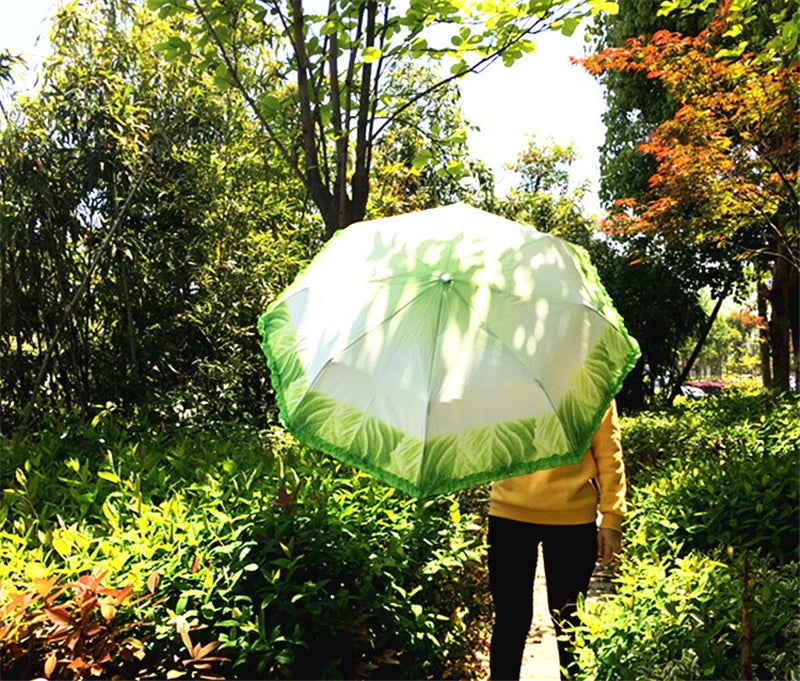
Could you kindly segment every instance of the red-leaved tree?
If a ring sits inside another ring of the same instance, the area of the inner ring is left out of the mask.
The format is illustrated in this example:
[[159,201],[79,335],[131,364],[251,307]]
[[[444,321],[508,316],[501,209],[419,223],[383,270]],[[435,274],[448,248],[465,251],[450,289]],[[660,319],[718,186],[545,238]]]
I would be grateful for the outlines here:
[[798,362],[798,273],[800,269],[797,210],[800,117],[796,105],[800,88],[798,65],[784,56],[747,53],[737,55],[725,45],[736,32],[731,21],[730,2],[724,2],[708,28],[693,38],[661,30],[649,39],[630,39],[624,47],[611,47],[580,61],[594,76],[610,70],[637,71],[661,82],[678,105],[674,116],[655,128],[639,150],[654,157],[658,169],[649,179],[649,190],[641,200],[619,197],[604,227],[611,232],[657,234],[674,243],[710,241],[736,246],[740,257],[749,260],[768,282],[769,334],[774,388],[788,392],[791,363],[790,348]]

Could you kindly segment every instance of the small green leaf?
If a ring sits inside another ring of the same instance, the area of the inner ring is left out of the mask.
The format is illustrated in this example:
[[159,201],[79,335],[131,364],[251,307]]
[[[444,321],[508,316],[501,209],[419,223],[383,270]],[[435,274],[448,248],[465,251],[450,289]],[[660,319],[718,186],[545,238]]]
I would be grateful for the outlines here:
[[420,170],[424,168],[430,160],[432,156],[429,150],[423,149],[416,155],[412,162],[413,167],[417,170]]
[[463,176],[466,172],[465,166],[463,162],[458,160],[451,160],[447,166],[447,172],[452,176],[459,177]]
[[424,52],[428,49],[427,41],[423,38],[418,38],[411,44],[411,54],[413,58],[417,58],[421,57]]
[[731,58],[736,59],[742,55],[749,44],[747,40],[739,42],[735,48],[727,49],[722,49],[717,52],[715,56],[720,59],[727,58]]
[[62,557],[66,557],[70,554],[71,544],[60,537],[54,537],[52,541],[52,546]]
[[216,67],[214,74],[214,80],[216,87],[222,91],[227,90],[230,86],[229,74],[225,65],[221,64]]
[[592,7],[592,14],[596,14],[603,12],[613,15],[619,14],[619,6],[617,2],[602,0],[591,0],[590,4]]
[[104,471],[98,471],[98,477],[104,480],[114,483],[121,483],[121,478],[112,472]]
[[576,17],[567,17],[563,22],[561,29],[561,33],[566,36],[572,36],[580,23],[580,18]]
[[451,74],[457,75],[461,75],[466,73],[469,69],[467,63],[463,60],[458,60],[450,69]]
[[264,113],[270,115],[276,113],[280,109],[281,105],[281,101],[276,97],[272,95],[265,95],[260,98],[261,108]]
[[380,49],[373,47],[366,47],[362,53],[362,58],[365,63],[371,63],[376,61],[381,58],[383,53]]

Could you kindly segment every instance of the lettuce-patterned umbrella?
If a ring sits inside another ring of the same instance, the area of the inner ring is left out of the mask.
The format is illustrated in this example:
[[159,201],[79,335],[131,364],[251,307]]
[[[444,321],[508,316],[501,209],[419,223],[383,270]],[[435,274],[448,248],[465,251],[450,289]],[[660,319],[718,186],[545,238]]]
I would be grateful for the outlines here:
[[354,224],[337,233],[288,288],[271,304],[258,322],[281,417],[287,429],[308,444],[417,497],[435,494],[581,460],[608,406],[641,353],[635,340],[628,334],[585,251],[561,239],[462,204]]

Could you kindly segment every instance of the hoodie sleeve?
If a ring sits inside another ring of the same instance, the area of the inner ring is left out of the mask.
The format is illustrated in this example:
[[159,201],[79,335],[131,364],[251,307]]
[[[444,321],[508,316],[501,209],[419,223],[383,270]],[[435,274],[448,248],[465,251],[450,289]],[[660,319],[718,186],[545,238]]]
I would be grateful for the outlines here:
[[620,426],[615,402],[612,402],[592,440],[592,450],[598,474],[597,480],[600,492],[599,508],[600,518],[599,526],[620,531],[626,508],[626,479],[622,451]]

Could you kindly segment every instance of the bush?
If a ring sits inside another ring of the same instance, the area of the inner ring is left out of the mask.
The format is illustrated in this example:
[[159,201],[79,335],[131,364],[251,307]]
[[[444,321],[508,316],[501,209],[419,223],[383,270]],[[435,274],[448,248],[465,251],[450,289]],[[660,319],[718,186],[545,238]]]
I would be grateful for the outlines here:
[[628,551],[656,552],[662,555],[731,546],[738,550],[761,549],[768,552],[778,563],[800,560],[800,528],[798,524],[798,506],[800,502],[800,424],[794,399],[767,409],[767,400],[738,397],[713,399],[702,404],[695,403],[668,415],[643,415],[637,424],[625,423],[626,461],[632,469],[631,512],[627,520]]
[[[795,397],[776,402],[768,397],[727,393],[665,411],[626,418],[623,424],[627,461],[631,474],[630,512],[626,520],[626,546],[616,583],[617,595],[590,605],[574,635],[584,673],[597,679],[741,679],[742,650],[751,661],[755,679],[797,679],[800,662],[797,640],[800,635],[800,582],[798,575],[798,503],[800,460],[800,428]],[[752,640],[748,652],[743,629],[743,603],[748,605]],[[745,560],[751,564],[744,597]]]
[[238,426],[227,431],[155,429],[103,412],[90,425],[72,421],[44,424],[40,436],[2,442],[4,496],[0,504],[0,529],[8,558],[0,568],[0,580],[20,592],[35,580],[105,571],[141,592],[152,572],[160,574],[159,601],[136,605],[130,619],[146,626],[146,666],[155,676],[200,674],[198,666],[180,664],[189,652],[214,651],[214,670],[230,678],[333,678],[342,676],[408,678],[469,676],[475,669],[474,651],[483,647],[488,610],[483,574],[483,529],[473,510],[481,491],[432,499],[421,504],[333,460],[308,451],[280,430],[265,432]]
[[[144,646],[141,640],[132,635],[133,623],[123,622],[132,592],[130,587],[115,589],[103,585],[103,576],[85,574],[72,583],[62,585],[55,579],[35,579],[33,591],[20,591],[0,585],[0,657],[3,661],[3,673],[6,678],[32,678],[32,670],[43,670],[45,677],[80,679],[88,676],[107,677],[125,675],[125,670],[145,658]],[[157,581],[154,577],[150,582],[154,592]]]
[[[733,679],[741,678],[742,560],[725,563],[719,554],[706,555],[696,552],[676,560],[654,556],[624,560],[618,580],[617,596],[596,602],[580,615],[583,625],[578,629],[576,641],[582,667],[589,678],[615,680]],[[800,628],[797,604],[800,582],[797,563],[776,568],[771,560],[752,557],[749,573],[749,606],[752,632],[751,653],[754,679],[797,679],[800,668],[800,650],[797,645]]]

